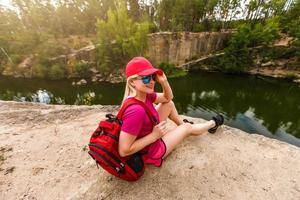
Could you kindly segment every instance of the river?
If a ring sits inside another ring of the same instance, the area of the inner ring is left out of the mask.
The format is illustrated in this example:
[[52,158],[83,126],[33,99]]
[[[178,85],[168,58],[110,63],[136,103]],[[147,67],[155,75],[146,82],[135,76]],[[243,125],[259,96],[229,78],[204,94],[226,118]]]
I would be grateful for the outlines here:
[[[242,75],[230,75],[218,73],[194,72],[184,77],[169,79],[174,95],[174,101],[179,113],[189,116],[209,119],[216,113],[222,113],[226,119],[224,124],[241,129],[251,134],[255,133],[264,135],[268,137],[278,139],[300,147],[300,85],[280,79]],[[123,97],[124,83],[114,84],[104,82],[98,83],[92,83],[82,86],[72,86],[72,80],[64,80],[54,81],[34,79],[12,78],[0,76],[0,99],[5,100],[24,101],[41,102],[53,104],[61,104],[92,105],[96,104],[109,105],[116,105],[120,103]],[[160,88],[157,84],[156,90],[160,92]]]

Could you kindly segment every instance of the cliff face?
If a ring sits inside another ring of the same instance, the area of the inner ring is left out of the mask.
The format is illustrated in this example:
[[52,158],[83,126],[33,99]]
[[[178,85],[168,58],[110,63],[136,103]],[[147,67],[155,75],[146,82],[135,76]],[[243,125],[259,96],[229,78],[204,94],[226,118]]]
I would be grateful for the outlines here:
[[[180,65],[187,62],[188,60],[199,57],[203,55],[207,55],[213,52],[223,49],[230,36],[230,32],[203,32],[199,33],[183,32],[159,32],[159,33],[148,34],[148,47],[147,54],[152,62],[156,65],[162,62],[167,62],[176,65]],[[91,45],[86,47],[79,50],[72,54],[58,57],[53,59],[54,62],[59,62],[62,64],[66,64],[73,60],[84,60],[88,62],[95,62],[95,46]]]
[[[181,199],[237,199],[262,199],[266,200],[281,199],[298,200],[300,195],[300,148],[279,141],[254,134],[247,134],[239,130],[224,125],[216,134],[205,134],[201,136],[190,136],[171,153],[164,162],[161,168],[148,166],[144,175],[139,181],[132,183],[122,181],[97,168],[94,161],[89,157],[86,146],[89,141],[90,134],[96,127],[100,119],[104,118],[105,114],[118,111],[116,106],[74,106],[8,102],[0,101],[0,199],[10,200],[21,199],[67,199],[71,200],[82,199],[122,199],[126,200]],[[194,123],[200,123],[205,120],[193,118]],[[174,124],[169,121],[167,126],[174,128]]]
[[223,49],[230,36],[230,32],[203,32],[199,33],[183,32],[163,32],[157,33],[149,34],[148,41],[148,54],[152,62],[156,65],[164,61],[173,64],[177,66],[183,64],[192,59],[198,58],[203,55],[207,55],[213,52]]

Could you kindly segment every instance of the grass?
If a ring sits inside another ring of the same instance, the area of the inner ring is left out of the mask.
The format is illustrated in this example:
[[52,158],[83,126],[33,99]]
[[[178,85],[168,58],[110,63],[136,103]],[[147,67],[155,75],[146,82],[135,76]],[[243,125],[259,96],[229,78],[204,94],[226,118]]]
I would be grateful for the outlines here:
[[85,144],[82,149],[82,151],[87,151],[87,146]]

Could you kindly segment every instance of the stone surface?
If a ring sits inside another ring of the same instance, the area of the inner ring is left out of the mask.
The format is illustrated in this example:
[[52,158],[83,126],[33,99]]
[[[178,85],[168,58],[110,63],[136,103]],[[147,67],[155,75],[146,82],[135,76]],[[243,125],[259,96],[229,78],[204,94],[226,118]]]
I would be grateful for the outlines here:
[[[164,199],[177,200],[188,199],[230,199],[234,200],[247,199],[262,199],[266,200],[281,199],[298,200],[300,195],[300,149],[286,143],[255,134],[247,134],[235,128],[224,126],[215,134],[206,134],[199,136],[189,137],[174,150],[166,159],[160,169],[148,165],[145,174],[139,181],[132,183],[122,181],[97,168],[94,162],[88,155],[87,150],[90,134],[96,127],[100,119],[104,119],[105,113],[117,112],[118,106],[78,106],[7,102],[0,101],[0,152],[4,159],[0,167],[0,199],[10,200],[21,199],[64,199],[75,200],[84,199],[89,200],[102,199],[143,200]],[[202,123],[202,119],[184,117],[197,123]],[[170,129],[176,126],[169,121],[168,125]]]
[[148,39],[148,54],[152,62],[156,65],[160,64],[160,62],[167,62],[176,65],[176,66],[181,65],[189,61],[200,57],[223,49],[230,36],[231,32],[202,32],[198,33],[186,32],[161,32],[157,33],[149,34]]
[[82,79],[75,84],[77,85],[86,85],[87,83],[88,82],[84,79]]

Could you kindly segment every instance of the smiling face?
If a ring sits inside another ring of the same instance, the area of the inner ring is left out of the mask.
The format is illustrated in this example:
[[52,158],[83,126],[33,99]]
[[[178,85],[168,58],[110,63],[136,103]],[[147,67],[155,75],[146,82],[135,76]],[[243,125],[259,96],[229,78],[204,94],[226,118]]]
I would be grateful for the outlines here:
[[[154,92],[155,81],[154,81],[152,77],[148,78],[150,77],[145,77],[140,76],[131,80],[131,83],[138,92],[146,93],[150,93]],[[150,78],[150,83],[149,81]],[[146,78],[146,80],[144,79]]]

